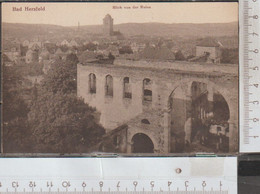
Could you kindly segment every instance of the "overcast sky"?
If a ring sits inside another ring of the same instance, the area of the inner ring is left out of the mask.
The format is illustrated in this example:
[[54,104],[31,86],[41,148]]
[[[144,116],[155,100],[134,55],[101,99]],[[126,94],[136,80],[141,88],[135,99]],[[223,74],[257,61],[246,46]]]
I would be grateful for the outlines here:
[[[214,3],[209,3],[3,3],[2,8],[2,22],[19,23],[48,24],[53,24],[65,26],[76,26],[80,21],[80,25],[91,25],[102,24],[102,20],[106,14],[110,14],[114,19],[115,24],[134,22],[139,23],[150,22],[173,23],[224,23],[238,21],[238,3]],[[25,7],[45,7],[45,11],[24,11]],[[131,7],[131,9],[113,9],[113,6]],[[13,7],[22,7],[23,11],[13,11]],[[150,6],[150,9],[140,9],[141,4],[142,5]],[[139,7],[138,9],[133,9],[133,5]]]

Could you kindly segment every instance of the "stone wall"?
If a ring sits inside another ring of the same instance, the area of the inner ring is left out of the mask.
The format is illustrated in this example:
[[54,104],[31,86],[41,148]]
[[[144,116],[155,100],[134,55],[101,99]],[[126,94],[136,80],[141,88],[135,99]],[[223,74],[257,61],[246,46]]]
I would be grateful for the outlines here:
[[[97,108],[101,113],[101,123],[109,132],[115,128],[124,124],[128,124],[126,149],[128,153],[131,153],[132,145],[132,137],[138,133],[142,133],[146,135],[153,141],[155,153],[168,153],[172,150],[177,151],[172,142],[174,139],[174,135],[178,128],[181,134],[184,123],[187,118],[186,114],[186,101],[190,99],[189,89],[193,81],[204,83],[211,89],[220,93],[226,100],[230,110],[230,140],[230,151],[238,151],[238,82],[237,67],[231,65],[234,71],[228,70],[229,73],[223,72],[223,67],[213,65],[215,70],[219,68],[219,71],[206,72],[195,70],[192,64],[185,70],[178,70],[167,68],[157,68],[139,65],[137,61],[135,66],[121,65],[78,64],[78,75],[77,79],[78,85],[78,96],[83,98],[89,105]],[[152,82],[152,102],[143,102],[143,80],[148,77]],[[113,78],[113,97],[105,95],[105,77],[110,74]],[[123,97],[123,81],[124,77],[128,77],[131,85],[132,95],[131,99]],[[169,97],[174,93],[175,104],[173,106],[180,110],[174,113],[176,126],[172,128],[170,124],[172,120],[173,114],[169,108]],[[96,76],[96,94],[89,93],[89,74],[93,72]],[[147,119],[150,123],[149,125],[141,123],[142,119]]]

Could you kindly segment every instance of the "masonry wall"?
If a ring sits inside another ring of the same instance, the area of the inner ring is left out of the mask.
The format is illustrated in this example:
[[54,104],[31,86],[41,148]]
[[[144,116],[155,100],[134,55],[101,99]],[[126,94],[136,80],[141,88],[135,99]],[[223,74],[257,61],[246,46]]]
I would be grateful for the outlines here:
[[[184,141],[183,130],[183,126],[187,118],[185,114],[186,109],[185,106],[187,99],[187,91],[190,87],[192,82],[195,81],[206,83],[209,87],[213,87],[223,95],[229,105],[231,118],[230,123],[234,129],[231,133],[231,137],[232,141],[231,150],[237,150],[238,140],[238,113],[236,112],[238,108],[238,76],[235,74],[217,73],[215,72],[206,74],[202,72],[178,71],[167,69],[161,69],[138,67],[103,65],[94,64],[84,65],[78,64],[78,75],[77,79],[78,85],[78,96],[83,98],[90,106],[96,107],[101,114],[100,122],[106,128],[108,132],[123,124],[128,124],[127,137],[127,152],[131,154],[132,138],[136,133],[144,133],[153,141],[154,145],[155,153],[169,153],[170,151],[177,152],[180,148],[176,148],[174,142],[176,133],[182,137],[177,141]],[[152,81],[152,102],[143,102],[143,79],[148,78]],[[123,81],[124,77],[129,77],[132,91],[132,99],[123,98]],[[105,96],[105,77],[110,74],[113,78],[113,97]],[[90,72],[96,74],[96,93],[91,95],[88,84]],[[175,112],[169,111],[169,98],[174,90],[174,102]],[[142,124],[142,119],[146,119],[150,121],[149,125]],[[176,119],[172,121],[176,124],[171,128],[171,117]]]

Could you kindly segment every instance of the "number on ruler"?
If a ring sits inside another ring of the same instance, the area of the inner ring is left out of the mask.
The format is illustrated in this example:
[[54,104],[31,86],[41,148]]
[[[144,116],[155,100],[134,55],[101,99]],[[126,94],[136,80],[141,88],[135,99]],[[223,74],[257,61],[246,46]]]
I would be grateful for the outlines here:
[[52,181],[50,182],[47,181],[47,187],[53,187],[53,185]]
[[258,88],[259,84],[253,84],[254,87]]
[[101,192],[104,184],[104,183],[105,182],[101,181],[99,182],[100,190]]
[[259,70],[259,68],[260,67],[257,66],[253,67],[253,70]]
[[253,52],[257,54],[258,52],[259,54],[259,50],[257,49],[253,49],[255,50],[250,50],[248,51]]
[[83,189],[84,188],[87,186],[85,182],[83,182],[82,185]]
[[137,188],[138,182],[136,181],[133,182],[134,188],[135,192],[136,190],[136,186]]
[[249,16],[249,18],[258,19],[258,15],[252,15],[254,16]]
[[117,189],[119,192],[120,185],[120,181],[118,181],[117,185]]
[[70,182],[68,181],[63,181],[62,183],[62,187],[67,188],[71,186]]
[[29,183],[29,187],[33,188],[36,187],[36,183],[34,181],[30,181]]
[[250,33],[249,34],[254,36],[258,36],[258,33],[254,32]]
[[255,105],[258,105],[259,103],[259,101],[257,100],[253,101],[248,103],[251,103]]
[[154,185],[154,181],[151,181],[150,183],[152,191],[153,191],[153,188],[155,184]]
[[14,181],[13,183],[12,181],[12,187],[14,188],[18,188],[19,186],[18,182]]

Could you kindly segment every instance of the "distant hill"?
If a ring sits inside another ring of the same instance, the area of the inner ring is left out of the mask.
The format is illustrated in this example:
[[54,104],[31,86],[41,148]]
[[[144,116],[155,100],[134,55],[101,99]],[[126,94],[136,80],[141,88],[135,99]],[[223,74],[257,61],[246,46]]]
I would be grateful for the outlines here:
[[178,35],[179,36],[231,36],[238,35],[238,24],[234,22],[235,23],[215,24],[174,24],[152,23],[142,23],[144,24],[136,23],[131,23],[115,25],[115,29],[117,29],[124,34],[133,35],[142,35],[140,34],[149,35],[174,36]]
[[[175,24],[153,23],[129,23],[114,25],[114,29],[119,31],[125,35],[133,36],[136,35],[140,35],[155,36],[153,35],[162,36],[201,36],[199,37],[208,36],[233,36],[238,35],[238,25],[236,21],[232,23],[216,24]],[[47,36],[68,34],[74,32],[78,27],[66,27],[55,25],[39,24],[3,23],[2,27],[3,31],[3,36],[7,35],[19,38],[29,38],[35,36]],[[102,25],[89,25],[87,26],[81,26],[80,29],[82,33],[93,33],[102,34]]]

